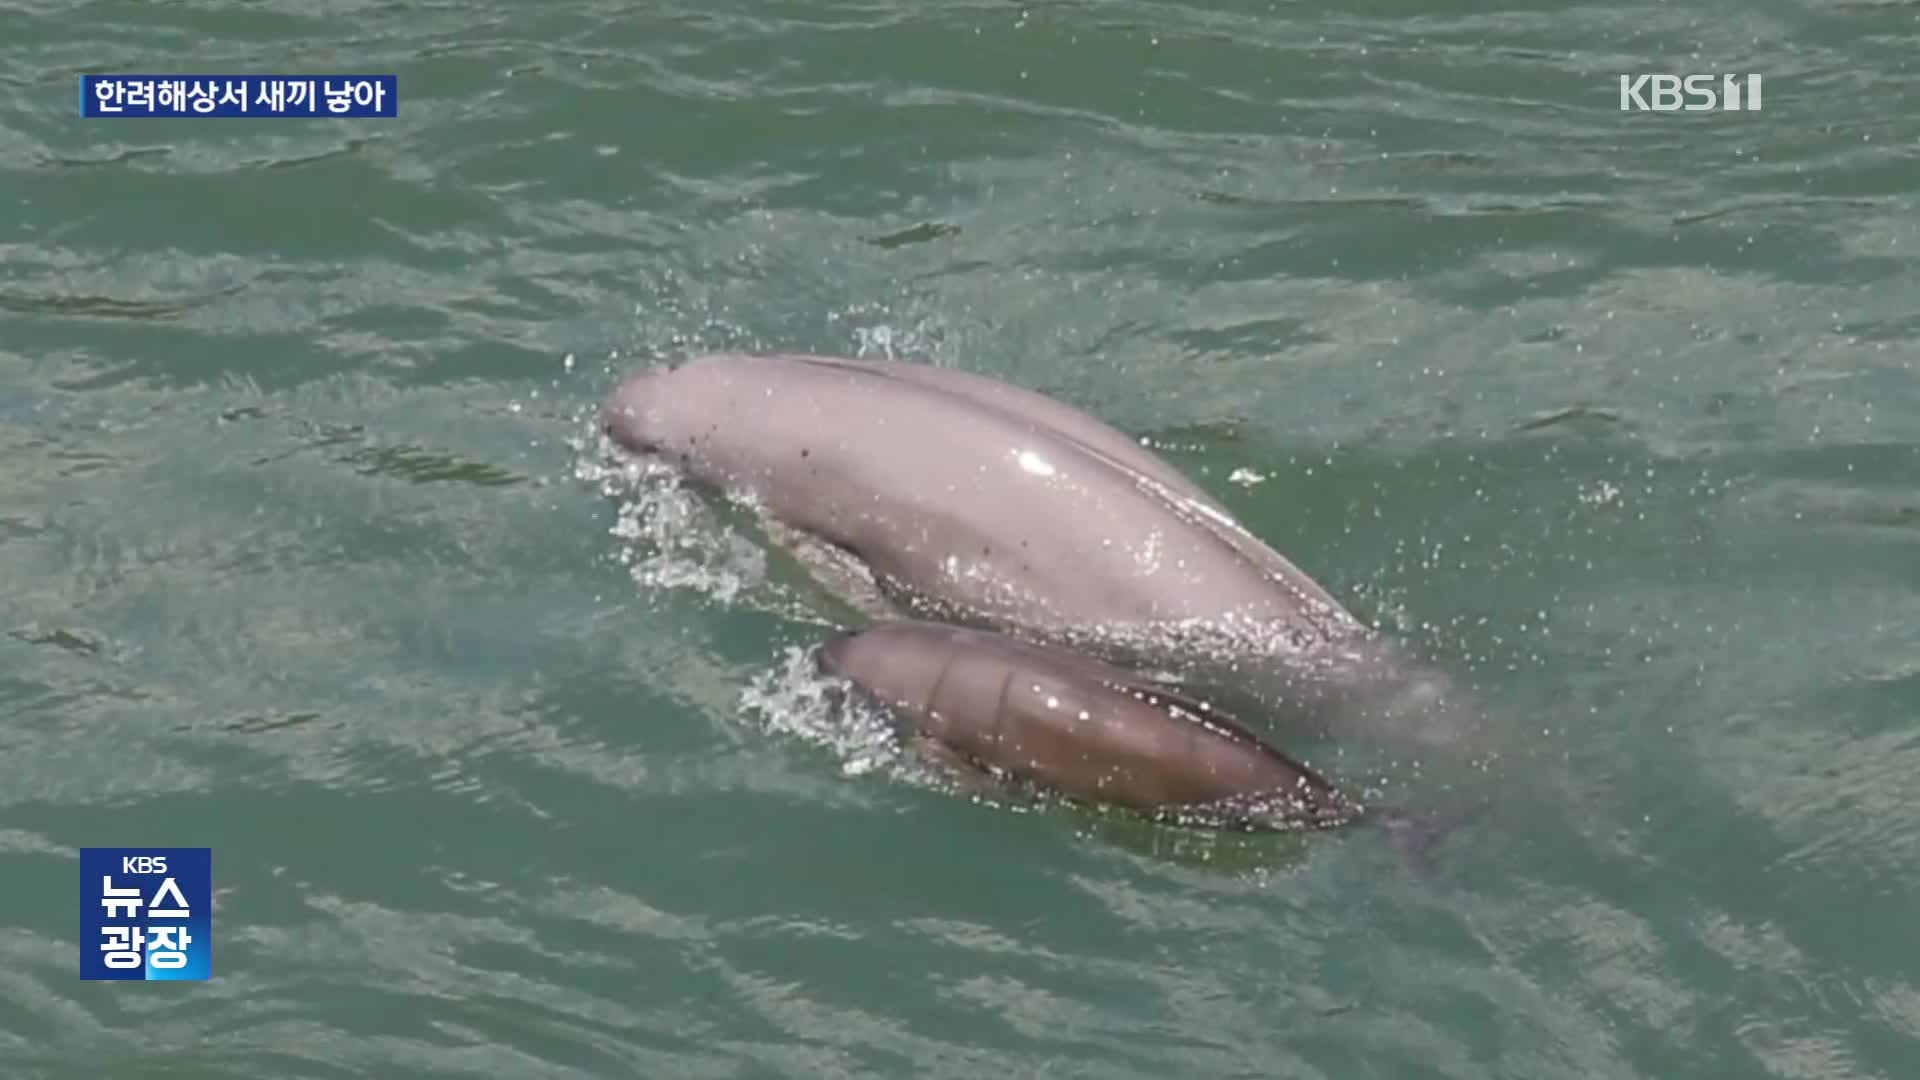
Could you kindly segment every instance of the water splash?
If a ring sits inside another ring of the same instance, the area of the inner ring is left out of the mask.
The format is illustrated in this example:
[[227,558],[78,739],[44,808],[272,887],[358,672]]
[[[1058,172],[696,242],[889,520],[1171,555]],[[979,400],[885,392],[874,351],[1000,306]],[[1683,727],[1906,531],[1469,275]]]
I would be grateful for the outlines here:
[[742,711],[758,718],[769,734],[797,739],[826,750],[839,761],[842,774],[851,777],[879,773],[893,779],[931,787],[941,786],[939,773],[905,747],[897,736],[893,723],[882,708],[847,691],[847,684],[817,670],[812,647],[787,646],[777,660],[752,679],[739,695]]
[[766,553],[716,516],[697,492],[686,487],[683,473],[659,459],[630,456],[600,435],[575,465],[575,478],[595,485],[601,494],[618,502],[617,518],[609,532],[621,542],[616,558],[628,567],[634,581],[646,589],[690,589],[726,605],[765,582]]
[[829,323],[846,323],[851,331],[855,356],[862,358],[878,356],[892,361],[909,355],[935,362],[947,344],[946,335],[937,318],[929,316],[919,318],[904,326],[896,326],[890,320],[893,316],[884,304],[857,304],[829,315]]

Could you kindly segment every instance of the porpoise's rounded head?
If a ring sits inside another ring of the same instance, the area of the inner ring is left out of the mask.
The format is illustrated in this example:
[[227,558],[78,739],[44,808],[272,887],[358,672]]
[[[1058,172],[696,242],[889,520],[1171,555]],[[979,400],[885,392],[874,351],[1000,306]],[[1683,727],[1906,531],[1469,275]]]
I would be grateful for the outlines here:
[[660,365],[637,372],[623,379],[603,405],[600,416],[600,428],[606,436],[624,448],[639,453],[657,452],[664,440],[662,429],[664,419],[659,401],[662,380],[674,370],[672,366]]
[[950,627],[910,622],[891,622],[839,634],[823,642],[816,650],[815,661],[820,673],[848,681],[870,695],[894,705],[925,706],[956,657],[957,641],[964,635]]
[[818,648],[815,656],[817,668],[823,673],[838,676],[844,676],[855,649],[859,633],[850,631],[841,633],[825,641]]

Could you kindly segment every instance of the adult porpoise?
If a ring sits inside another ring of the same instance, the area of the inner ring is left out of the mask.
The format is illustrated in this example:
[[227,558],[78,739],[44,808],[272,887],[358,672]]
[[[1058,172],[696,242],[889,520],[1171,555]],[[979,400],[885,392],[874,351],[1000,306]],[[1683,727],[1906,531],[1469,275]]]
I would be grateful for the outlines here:
[[1427,846],[1449,823],[1434,815],[1421,817],[1363,806],[1307,765],[1275,748],[1207,703],[1183,697],[1117,668],[1064,649],[1021,641],[1002,634],[921,621],[893,621],[835,637],[820,646],[815,659],[821,671],[846,680],[891,712],[921,755],[961,770],[1032,785],[1085,803],[1122,807],[1155,819],[1209,827],[1281,830],[1327,829],[1364,821],[1387,827],[1401,853],[1419,864]]
[[1216,685],[1239,685],[1296,710],[1325,729],[1417,745],[1452,743],[1470,720],[1443,675],[1417,663],[1357,619],[1306,574],[1234,521],[1224,509],[1167,463],[1109,425],[1052,399],[995,380],[920,364],[808,356],[724,353],[641,371],[622,381],[601,412],[605,434],[631,451],[666,455],[702,483],[745,497],[788,534],[848,555],[912,613],[983,625]]

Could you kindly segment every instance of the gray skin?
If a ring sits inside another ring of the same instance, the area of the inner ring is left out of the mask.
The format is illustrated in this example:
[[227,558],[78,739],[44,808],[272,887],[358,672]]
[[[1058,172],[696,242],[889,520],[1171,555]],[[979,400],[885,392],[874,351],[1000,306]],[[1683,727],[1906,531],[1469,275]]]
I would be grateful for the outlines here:
[[607,436],[631,451],[666,455],[701,483],[751,499],[781,539],[800,538],[827,545],[869,574],[886,596],[910,613],[993,628],[1213,686],[1239,689],[1323,731],[1413,746],[1456,746],[1474,722],[1442,675],[1414,662],[1359,621],[1305,573],[1250,533],[1176,470],[1115,429],[1062,403],[983,377],[910,363],[876,363],[798,355],[715,354],[634,374],[620,384],[601,413]]
[[1119,669],[1077,654],[990,632],[907,620],[843,635],[824,643],[816,656],[823,672],[845,679],[894,712],[916,738],[931,743],[936,758],[1053,791],[1086,803],[1118,806],[1152,816],[1227,827],[1324,828],[1347,824],[1364,812],[1328,781],[1209,706],[1181,698]]
[[958,369],[918,363],[866,361],[825,357],[806,357],[809,362],[872,375],[905,380],[952,394],[1038,427],[1049,428],[1165,486],[1173,495],[1201,504],[1231,522],[1228,512],[1183,474],[1126,435],[1087,414],[1041,394],[1016,385]]

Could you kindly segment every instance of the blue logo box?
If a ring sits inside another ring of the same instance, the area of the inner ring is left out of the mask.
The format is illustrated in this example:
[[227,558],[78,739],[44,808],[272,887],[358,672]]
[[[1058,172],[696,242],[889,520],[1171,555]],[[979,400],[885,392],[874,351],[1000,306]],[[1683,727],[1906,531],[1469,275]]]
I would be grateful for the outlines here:
[[397,117],[397,75],[81,75],[79,107],[83,118],[312,117]]
[[211,848],[80,848],[80,977],[84,980],[205,980],[211,977],[212,923]]

